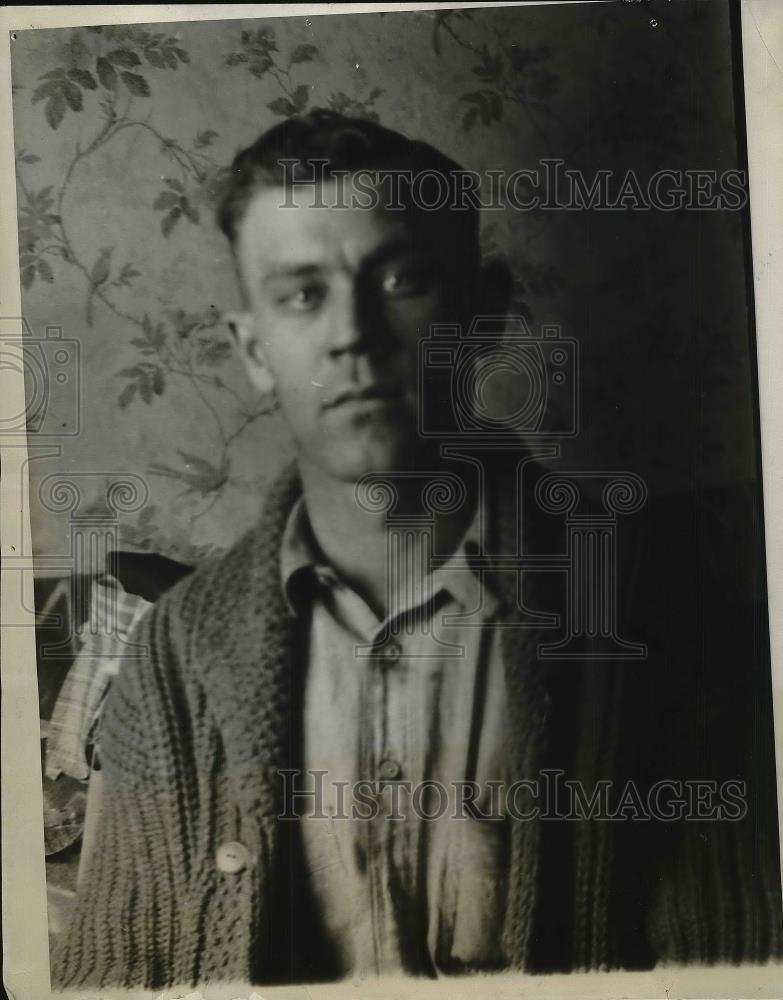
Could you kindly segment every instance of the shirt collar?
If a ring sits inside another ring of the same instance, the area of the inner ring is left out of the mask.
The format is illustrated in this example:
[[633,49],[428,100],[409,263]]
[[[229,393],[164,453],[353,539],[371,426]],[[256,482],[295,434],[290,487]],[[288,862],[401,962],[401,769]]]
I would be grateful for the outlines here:
[[310,523],[303,497],[299,497],[291,510],[286,523],[281,543],[280,560],[282,589],[290,610],[295,616],[302,608],[302,602],[312,595],[314,580],[318,574],[326,574],[330,572],[328,565],[316,542]]
[[[321,551],[313,533],[303,496],[298,497],[288,517],[281,542],[280,563],[282,589],[290,611],[295,615],[300,614],[306,602],[311,599],[317,585],[329,585],[337,581],[337,576]],[[473,558],[481,549],[481,514],[478,506],[459,546],[448,560],[432,572],[432,587],[429,591],[433,596],[442,590],[447,590],[466,612],[474,612],[483,619],[494,613],[498,603],[497,597],[475,571]]]
[[486,577],[478,574],[475,568],[475,559],[482,550],[482,520],[479,505],[458,548],[444,564],[433,571],[433,593],[437,593],[440,589],[446,589],[466,612],[473,612],[483,619],[493,614],[498,606],[498,599],[488,585]]

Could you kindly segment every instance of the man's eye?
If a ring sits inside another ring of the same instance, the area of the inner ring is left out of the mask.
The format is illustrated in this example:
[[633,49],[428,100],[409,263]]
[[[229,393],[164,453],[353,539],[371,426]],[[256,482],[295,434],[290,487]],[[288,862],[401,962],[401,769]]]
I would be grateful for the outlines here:
[[385,273],[382,278],[381,286],[384,293],[391,296],[405,296],[418,294],[426,290],[430,284],[429,276],[424,270],[398,269]]
[[309,285],[298,288],[291,292],[278,297],[278,305],[293,311],[303,312],[310,311],[318,307],[325,297],[325,290],[320,285]]

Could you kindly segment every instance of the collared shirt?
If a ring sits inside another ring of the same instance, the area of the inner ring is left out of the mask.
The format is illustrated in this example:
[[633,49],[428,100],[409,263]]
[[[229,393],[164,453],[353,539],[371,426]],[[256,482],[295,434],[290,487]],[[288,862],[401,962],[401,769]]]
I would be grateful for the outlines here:
[[289,516],[281,552],[282,581],[287,598],[309,636],[304,708],[304,776],[300,784],[318,793],[299,808],[303,844],[312,887],[342,973],[357,977],[403,972],[426,974],[502,964],[501,941],[508,845],[506,820],[473,818],[459,807],[461,782],[477,782],[479,811],[493,812],[490,781],[504,782],[505,687],[494,596],[471,569],[471,555],[478,543],[479,520],[472,524],[450,560],[400,592],[383,621],[326,563],[313,538],[304,502],[300,499]]

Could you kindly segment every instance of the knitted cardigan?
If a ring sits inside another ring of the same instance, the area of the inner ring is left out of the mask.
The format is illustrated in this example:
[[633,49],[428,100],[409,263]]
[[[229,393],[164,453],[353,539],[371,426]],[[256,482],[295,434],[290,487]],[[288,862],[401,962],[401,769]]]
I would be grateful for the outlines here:
[[[60,988],[117,986],[154,988],[219,980],[263,983],[297,976],[294,960],[281,975],[274,955],[293,955],[291,942],[283,943],[289,917],[279,908],[291,861],[278,817],[282,809],[279,767],[296,766],[299,742],[301,657],[297,655],[298,630],[280,590],[279,551],[284,524],[302,486],[291,470],[272,487],[259,525],[223,556],[205,565],[165,594],[144,620],[139,639],[149,646],[149,657],[123,667],[105,707],[101,756],[105,785],[105,812],[74,916],[53,957],[53,983]],[[585,821],[550,824],[540,820],[512,823],[504,940],[509,969],[524,971],[649,967],[657,961],[762,961],[781,952],[779,880],[774,853],[760,851],[760,821],[755,813],[752,824],[711,824],[707,837],[698,823],[650,834],[651,825]],[[539,628],[504,628],[502,642],[510,714],[508,758],[517,778],[536,778],[541,766],[562,766],[578,779],[638,777],[645,761],[638,734],[661,724],[650,698],[658,683],[636,683],[647,674],[617,663],[542,664],[535,651],[544,636]],[[517,540],[516,490],[497,480],[491,518],[500,552],[516,550]],[[226,873],[215,864],[217,848],[238,841],[249,851],[250,863],[240,872]],[[519,614],[516,573],[498,573],[494,581],[507,615]],[[535,607],[535,592],[525,591],[525,603]]]

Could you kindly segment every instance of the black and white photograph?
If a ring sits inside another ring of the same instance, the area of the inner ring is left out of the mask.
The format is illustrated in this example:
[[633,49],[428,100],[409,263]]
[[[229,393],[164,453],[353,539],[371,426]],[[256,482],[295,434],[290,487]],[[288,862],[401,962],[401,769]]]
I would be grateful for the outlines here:
[[[4,644],[3,699],[26,723],[28,755],[4,743],[4,765],[38,817],[31,892],[45,892],[50,989],[87,996],[204,997],[227,983],[243,998],[329,983],[339,997],[392,980],[400,998],[444,979],[466,996],[492,996],[494,981],[579,983],[585,974],[690,970],[695,996],[724,996],[708,971],[728,968],[750,996],[771,997],[783,974],[783,914],[775,717],[768,562],[772,559],[759,392],[777,393],[760,364],[755,278],[776,261],[760,258],[749,164],[743,36],[754,13],[741,0],[384,6],[265,6],[263,12],[181,4],[161,20],[96,16],[84,5],[73,24],[9,30],[15,213],[21,311],[2,305],[0,365],[25,388],[21,406],[2,414],[3,468],[18,470],[20,504],[4,499],[3,573],[22,610],[3,600],[3,635],[28,644],[29,673],[16,689]],[[16,821],[4,798],[3,833]]]

